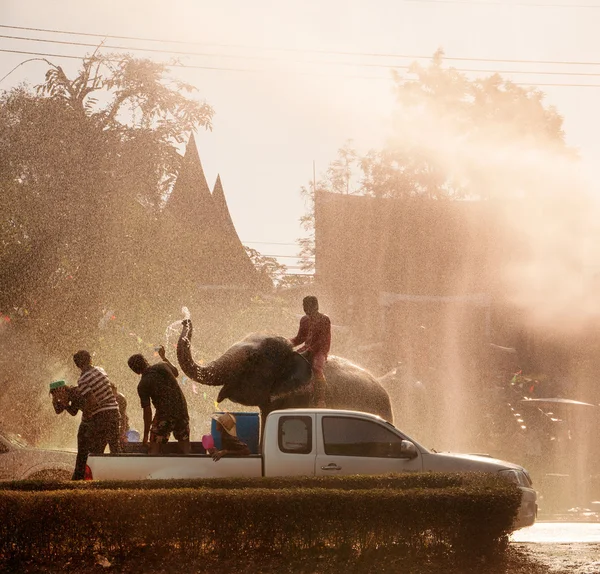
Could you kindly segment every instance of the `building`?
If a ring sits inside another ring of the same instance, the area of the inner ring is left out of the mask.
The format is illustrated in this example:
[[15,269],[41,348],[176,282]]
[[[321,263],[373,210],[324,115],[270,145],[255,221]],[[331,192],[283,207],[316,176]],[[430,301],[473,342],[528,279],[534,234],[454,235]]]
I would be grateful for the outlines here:
[[270,290],[272,286],[256,269],[247,254],[237,234],[229,212],[220,176],[218,176],[212,194],[208,186],[195,141],[191,135],[183,160],[180,172],[162,214],[162,234],[169,247],[166,268],[176,275],[187,277],[186,285],[187,291],[229,293],[228,300],[232,294]]
[[315,206],[316,280],[335,322],[348,328],[354,335],[352,340],[378,349],[381,362],[391,363],[425,353],[415,348],[415,343],[428,349],[426,355],[468,351],[472,355],[479,354],[482,342],[490,341],[493,318],[492,302],[503,290],[495,270],[512,247],[505,242],[500,249],[496,241],[499,231],[489,210],[494,209],[489,202],[437,201],[418,199],[387,199],[322,192],[317,195]]

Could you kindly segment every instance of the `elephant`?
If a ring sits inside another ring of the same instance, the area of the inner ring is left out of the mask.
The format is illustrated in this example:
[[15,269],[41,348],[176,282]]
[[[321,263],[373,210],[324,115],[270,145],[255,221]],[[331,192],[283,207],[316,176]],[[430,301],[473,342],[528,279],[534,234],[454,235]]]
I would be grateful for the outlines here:
[[[178,362],[186,376],[199,383],[221,387],[217,400],[218,404],[228,398],[234,403],[259,407],[263,422],[271,411],[281,409],[311,407],[310,381],[312,373],[310,365],[304,357],[293,349],[292,343],[284,337],[257,333],[249,335],[229,348],[222,356],[205,365],[199,365],[193,359],[191,350],[192,328],[191,320],[185,318],[177,347]],[[388,394],[381,384],[367,371],[340,357],[330,356],[327,361],[324,370],[327,381],[326,400],[327,408],[363,411],[378,415],[389,422],[393,422],[392,408]]]

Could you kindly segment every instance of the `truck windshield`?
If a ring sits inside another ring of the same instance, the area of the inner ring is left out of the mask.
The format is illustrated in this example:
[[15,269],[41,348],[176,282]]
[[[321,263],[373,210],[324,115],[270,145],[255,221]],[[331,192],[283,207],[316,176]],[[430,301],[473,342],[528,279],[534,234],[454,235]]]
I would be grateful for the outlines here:
[[[385,424],[392,428],[404,438],[402,439],[408,440],[411,442],[415,443],[415,441],[404,433],[398,429],[391,423],[388,421],[384,421]],[[436,449],[431,449],[427,447],[425,447],[420,443],[418,443],[419,447],[423,448],[427,451],[434,452],[438,452],[434,450]]]

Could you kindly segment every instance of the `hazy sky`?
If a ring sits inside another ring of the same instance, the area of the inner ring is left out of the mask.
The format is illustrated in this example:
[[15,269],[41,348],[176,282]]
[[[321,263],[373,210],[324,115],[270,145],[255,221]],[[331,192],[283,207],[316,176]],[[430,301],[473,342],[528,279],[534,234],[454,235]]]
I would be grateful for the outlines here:
[[[600,115],[595,104],[600,96],[600,0],[507,0],[503,2],[427,0],[342,0],[264,1],[140,0],[89,2],[79,0],[0,0],[0,24],[5,25],[190,42],[186,45],[107,38],[106,45],[200,52],[206,56],[178,56],[183,64],[229,69],[173,69],[173,73],[198,87],[200,95],[215,107],[214,131],[197,135],[199,150],[210,186],[220,172],[234,222],[242,241],[267,254],[296,254],[294,242],[302,233],[298,220],[305,208],[298,189],[311,179],[314,159],[318,173],[324,170],[346,140],[352,138],[360,152],[382,144],[386,137],[386,120],[393,102],[387,66],[407,66],[413,58],[336,54],[332,52],[429,56],[441,46],[449,57],[491,59],[599,62],[593,65],[468,61],[448,62],[457,68],[528,71],[524,74],[504,74],[514,80],[531,84],[595,84],[599,87],[544,87],[548,102],[557,106],[564,117],[569,144],[579,147],[589,166],[600,156]],[[83,56],[93,48],[0,38],[0,49]],[[1,35],[99,44],[100,38],[0,28]],[[35,84],[42,80],[46,66],[34,61],[19,68],[0,84],[4,90],[25,79]],[[0,78],[29,55],[0,52]],[[174,55],[131,51],[135,55],[168,61]],[[595,74],[599,76],[541,75],[539,71]],[[73,71],[77,61],[48,58]]]

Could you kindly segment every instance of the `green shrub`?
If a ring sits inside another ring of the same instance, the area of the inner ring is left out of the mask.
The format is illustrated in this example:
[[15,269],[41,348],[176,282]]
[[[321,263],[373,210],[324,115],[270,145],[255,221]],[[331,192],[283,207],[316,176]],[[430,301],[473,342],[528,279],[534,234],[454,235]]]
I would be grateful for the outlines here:
[[126,489],[153,490],[158,489],[201,488],[225,489],[232,488],[308,488],[361,489],[384,488],[441,488],[481,484],[491,485],[504,484],[501,478],[490,474],[464,473],[434,473],[410,473],[378,475],[363,475],[315,477],[311,476],[240,478],[176,479],[131,480],[73,481],[17,481],[0,483],[0,490],[36,491],[41,490],[103,490]]
[[92,557],[96,554],[125,557],[136,552],[194,557],[213,554],[292,554],[331,549],[362,552],[385,548],[402,549],[407,552],[429,552],[455,549],[478,554],[495,547],[510,531],[520,500],[519,490],[513,485],[490,476],[438,475],[343,477],[316,479],[219,480],[193,481],[195,488],[179,480],[177,486],[157,485],[158,481],[145,481],[142,488],[124,488],[125,483],[111,483],[107,489],[104,483],[68,483],[47,491],[18,490],[15,483],[0,492],[0,561],[13,563],[24,560],[42,562]]

